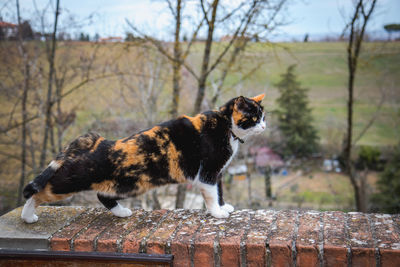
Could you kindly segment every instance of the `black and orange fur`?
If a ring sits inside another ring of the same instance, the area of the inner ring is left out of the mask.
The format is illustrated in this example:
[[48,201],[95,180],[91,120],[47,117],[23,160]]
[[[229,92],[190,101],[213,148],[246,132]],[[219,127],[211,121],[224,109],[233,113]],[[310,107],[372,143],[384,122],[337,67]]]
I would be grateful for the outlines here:
[[182,183],[199,177],[200,182],[212,185],[219,183],[219,204],[223,206],[222,189],[218,180],[222,169],[233,154],[230,142],[232,134],[232,123],[243,129],[252,127],[262,119],[263,108],[260,104],[261,100],[259,95],[259,99],[241,97],[233,99],[217,110],[204,112],[194,117],[182,116],[125,138],[115,141],[108,140],[95,133],[89,133],[79,137],[68,145],[44,171],[24,188],[24,196],[28,199],[32,197],[35,201],[35,207],[45,202],[57,201],[80,191],[91,190],[97,191],[99,200],[109,209],[115,207],[119,199],[144,193],[151,188],[167,184]]

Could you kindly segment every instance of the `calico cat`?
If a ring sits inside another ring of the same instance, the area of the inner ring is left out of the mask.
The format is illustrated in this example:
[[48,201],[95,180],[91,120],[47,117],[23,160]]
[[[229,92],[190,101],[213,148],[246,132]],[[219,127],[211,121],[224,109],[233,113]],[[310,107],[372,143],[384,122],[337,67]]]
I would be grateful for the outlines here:
[[115,141],[107,140],[95,133],[89,133],[79,137],[68,145],[49,165],[45,170],[24,188],[23,194],[27,201],[22,211],[21,218],[27,223],[34,223],[39,219],[35,214],[35,208],[42,203],[58,201],[80,191],[91,190],[96,190],[99,201],[115,215],[119,217],[126,217],[132,214],[130,209],[122,207],[117,201],[124,198],[138,195],[154,187],[167,184],[192,181],[199,187],[204,199],[208,211],[216,218],[227,218],[234,208],[223,201],[221,174],[227,167],[238,150],[238,144],[251,135],[261,133],[266,127],[265,118],[261,104],[264,94],[251,98],[242,96],[232,99],[217,110],[209,111],[199,114],[194,117],[184,116],[160,124],[152,128],[138,133],[126,138]]

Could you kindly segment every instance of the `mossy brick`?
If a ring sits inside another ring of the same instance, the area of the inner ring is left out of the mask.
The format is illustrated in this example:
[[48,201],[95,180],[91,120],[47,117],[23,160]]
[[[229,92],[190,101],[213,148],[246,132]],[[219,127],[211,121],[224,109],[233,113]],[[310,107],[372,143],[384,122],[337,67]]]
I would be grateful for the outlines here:
[[371,219],[374,224],[375,231],[375,235],[380,254],[381,266],[387,266],[392,267],[399,266],[400,260],[400,214],[393,215],[383,214],[371,214]]
[[153,211],[133,210],[133,216],[126,218],[114,217],[108,210],[101,208],[62,207],[38,207],[39,222],[32,224],[26,224],[20,219],[21,207],[0,217],[0,254],[4,254],[11,249],[68,251],[127,252],[152,253],[169,253],[174,255],[174,266],[314,266],[318,265],[331,266],[399,266],[400,258],[400,216],[383,214],[345,213],[336,211],[326,212],[303,211],[241,210],[233,212],[228,219],[216,219],[204,211],[194,210]]
[[271,237],[269,241],[269,245],[271,253],[271,261],[273,266],[292,266],[292,246],[293,238],[295,227],[295,223],[298,212],[291,210],[285,210],[279,212],[277,216],[276,223],[276,229],[272,232]]
[[349,238],[351,249],[351,254],[352,258],[351,261],[353,266],[376,266],[375,251],[374,242],[372,234],[372,229],[368,221],[367,215],[363,213],[357,212],[349,212],[347,221],[348,227]]
[[110,211],[105,211],[98,216],[81,232],[79,234],[73,241],[73,245],[74,251],[80,251],[91,252],[96,250],[97,241],[97,237],[104,231],[108,228],[113,227],[111,224],[113,221],[112,219],[115,217]]
[[111,227],[99,235],[97,241],[97,251],[102,252],[122,252],[122,244],[126,236],[135,228],[139,221],[145,219],[143,218],[149,214],[142,209],[132,209],[133,214],[129,217],[121,218],[114,216],[113,222]]
[[243,266],[245,262],[242,262],[242,255],[246,256],[245,255],[245,246],[241,247],[241,242],[246,239],[246,232],[248,229],[250,222],[250,217],[253,211],[245,210],[234,211],[234,212],[230,214],[229,218],[226,219],[225,222],[219,225],[219,244],[221,251],[220,260],[221,266]]
[[191,246],[194,241],[193,239],[198,230],[203,226],[202,219],[204,216],[203,212],[197,210],[193,210],[186,216],[182,217],[182,220],[177,230],[173,235],[169,242],[170,242],[170,250],[174,257],[174,266],[190,266],[192,261]]
[[336,211],[331,211],[327,212],[324,212],[323,219],[323,227],[324,239],[323,243],[324,251],[324,257],[323,261],[326,266],[347,266],[347,247],[349,246],[349,242],[346,233],[346,214],[342,212]]
[[217,235],[219,231],[219,226],[225,222],[225,219],[220,219],[212,217],[209,213],[200,221],[203,225],[196,234],[194,238],[194,248],[193,261],[195,266],[214,266],[215,261],[214,254],[214,242]]
[[147,248],[146,252],[150,254],[162,254],[166,253],[166,249],[168,245],[168,242],[178,226],[180,225],[181,221],[185,219],[191,211],[180,209],[171,211],[163,221],[159,225],[155,232],[148,238],[147,243]]
[[67,224],[77,216],[82,213],[85,209],[80,207],[61,207],[39,206],[36,213],[39,217],[39,221],[33,224],[28,224],[22,221],[20,217],[21,216],[22,206],[0,217],[0,249],[14,249],[37,250],[49,250],[49,239],[54,233]]
[[167,211],[168,210],[157,210],[152,212],[149,212],[147,216],[142,218],[136,225],[134,229],[127,235],[122,246],[122,251],[125,253],[140,253],[140,246],[142,241],[152,230],[156,228],[158,223]]
[[247,234],[246,241],[246,256],[247,266],[253,267],[254,266],[266,266],[266,257],[267,253],[266,248],[266,244],[268,240],[268,237],[271,233],[271,231],[276,229],[276,225],[273,225],[274,220],[278,214],[277,211],[271,210],[256,210],[254,215],[251,219],[250,226]]
[[70,251],[73,239],[81,231],[88,226],[90,222],[94,220],[95,218],[103,212],[103,210],[98,208],[89,208],[82,213],[74,220],[69,224],[62,228],[56,233],[52,237],[50,241],[51,250],[56,251]]
[[300,214],[299,221],[298,231],[296,241],[296,248],[297,252],[296,259],[296,266],[308,266],[310,267],[315,266],[319,266],[319,260],[318,256],[319,254],[318,250],[319,250],[318,246],[320,242],[320,234],[322,230],[321,228],[320,221],[321,213],[316,211],[308,211]]

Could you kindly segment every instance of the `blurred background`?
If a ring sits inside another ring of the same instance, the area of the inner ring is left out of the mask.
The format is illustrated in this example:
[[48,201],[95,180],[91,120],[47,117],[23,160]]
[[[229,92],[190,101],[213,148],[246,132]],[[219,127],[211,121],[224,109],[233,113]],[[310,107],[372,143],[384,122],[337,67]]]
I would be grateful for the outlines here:
[[[241,95],[249,97],[265,93],[264,106],[266,111],[268,128],[263,134],[247,140],[223,177],[226,201],[238,208],[308,209],[400,213],[400,21],[398,16],[400,2],[396,0],[303,0],[158,0],[150,1],[0,0],[0,215],[24,203],[21,189],[38,174],[60,150],[76,137],[92,130],[109,139],[123,138],[155,124],[184,114],[191,115],[220,106],[232,98]],[[203,200],[198,191],[189,184],[180,186],[172,185],[151,191],[137,198],[124,200],[127,206],[149,209],[168,208],[204,208]],[[93,192],[83,192],[57,205],[100,205]]]

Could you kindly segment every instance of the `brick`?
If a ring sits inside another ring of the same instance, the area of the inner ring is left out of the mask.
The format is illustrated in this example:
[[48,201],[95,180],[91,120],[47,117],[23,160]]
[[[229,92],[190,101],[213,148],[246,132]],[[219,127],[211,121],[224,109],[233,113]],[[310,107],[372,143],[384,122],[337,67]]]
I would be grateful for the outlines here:
[[352,266],[357,267],[375,267],[376,265],[375,252],[374,248],[368,248],[358,247],[354,249],[352,249]]
[[170,241],[171,245],[171,252],[174,256],[174,266],[181,266],[183,267],[191,265],[191,243],[194,236],[197,231],[202,226],[202,222],[201,222],[203,214],[200,214],[200,211],[196,210],[197,211],[191,211],[191,213],[186,216],[182,218],[181,224],[178,230],[174,234]]
[[319,266],[318,250],[319,240],[319,236],[321,231],[320,220],[321,213],[313,211],[302,213],[299,219],[299,225],[298,232],[296,240],[296,247],[297,251],[296,262],[297,262],[296,266]]
[[395,249],[399,249],[400,245],[400,238],[399,234],[396,230],[395,222],[393,220],[392,216],[387,214],[371,214],[370,217],[374,230],[378,249],[393,249],[392,246]]
[[295,224],[296,217],[298,213],[297,211],[279,211],[276,222],[276,229],[273,230],[271,237],[269,241],[269,245],[271,253],[271,261],[273,266],[292,266],[292,248],[293,236]]
[[331,212],[324,212],[323,219],[324,231],[324,241],[323,245],[324,249],[324,265],[329,266],[347,266],[347,244],[348,242],[346,234],[345,225],[346,216],[345,213],[337,211],[333,211]]
[[[247,210],[235,211],[228,219],[216,219],[202,211],[196,210],[153,211],[133,210],[133,215],[128,218],[118,218],[103,208],[47,207],[39,207],[40,219],[36,224],[26,224],[20,221],[20,208],[0,217],[0,254],[9,249],[17,248],[21,249],[60,250],[111,252],[168,253],[174,254],[174,266],[292,266],[318,266],[323,255],[323,266],[400,266],[400,216],[396,215],[332,212],[269,211],[265,210],[251,211]],[[296,245],[296,257],[293,257],[292,244]],[[323,254],[318,250],[323,247]]]
[[247,266],[253,267],[258,266],[266,266],[266,244],[268,236],[272,229],[271,226],[277,213],[276,211],[270,210],[256,210],[251,220],[249,230],[247,234],[246,241],[246,250],[247,254],[246,256]]
[[50,243],[51,250],[56,251],[71,251],[71,242],[76,235],[86,227],[88,226],[90,222],[94,220],[96,216],[100,215],[105,210],[99,209],[90,208],[81,214],[67,226],[63,228],[52,236]]
[[134,209],[132,216],[124,218],[119,218],[114,215],[113,225],[108,230],[101,233],[97,240],[97,251],[102,252],[122,252],[121,243],[122,245],[123,240],[126,236],[136,225],[141,219],[142,221],[144,216],[148,214],[142,209]]
[[374,241],[372,235],[372,230],[369,225],[367,216],[365,214],[357,212],[348,212],[348,228],[350,243],[352,253],[352,266],[376,266],[375,252],[374,245]]
[[370,214],[371,223],[372,223],[375,231],[376,245],[379,249],[380,253],[381,266],[399,266],[400,258],[400,234],[398,230],[400,225],[400,221],[397,216],[385,214]]
[[215,218],[208,214],[201,222],[203,225],[197,233],[194,239],[194,245],[195,247],[193,261],[195,266],[214,266],[215,261],[214,254],[214,241],[219,231],[219,226],[225,222],[225,219],[219,219]]
[[398,246],[397,250],[389,249],[380,249],[381,259],[381,266],[386,267],[398,267],[400,264],[400,244],[399,247]]
[[122,251],[125,253],[140,253],[140,246],[141,242],[157,225],[163,216],[168,210],[157,210],[150,213],[136,224],[135,228],[127,235],[125,240],[122,246]]
[[171,236],[175,231],[178,226],[181,222],[183,220],[189,215],[190,211],[180,210],[173,210],[168,215],[158,227],[156,231],[151,235],[147,241],[147,253],[152,254],[164,254],[167,246],[168,241],[169,241]]
[[75,251],[84,251],[88,252],[95,251],[97,242],[96,238],[105,230],[110,227],[113,217],[116,217],[110,212],[104,212],[95,218],[96,219],[91,222],[86,229],[79,234],[73,241],[73,246]]
[[224,223],[219,226],[219,244],[221,251],[220,260],[221,266],[243,266],[244,264],[241,260],[241,242],[245,237],[246,231],[249,224],[250,216],[251,212],[247,210],[240,211],[236,211],[230,214],[230,216]]

